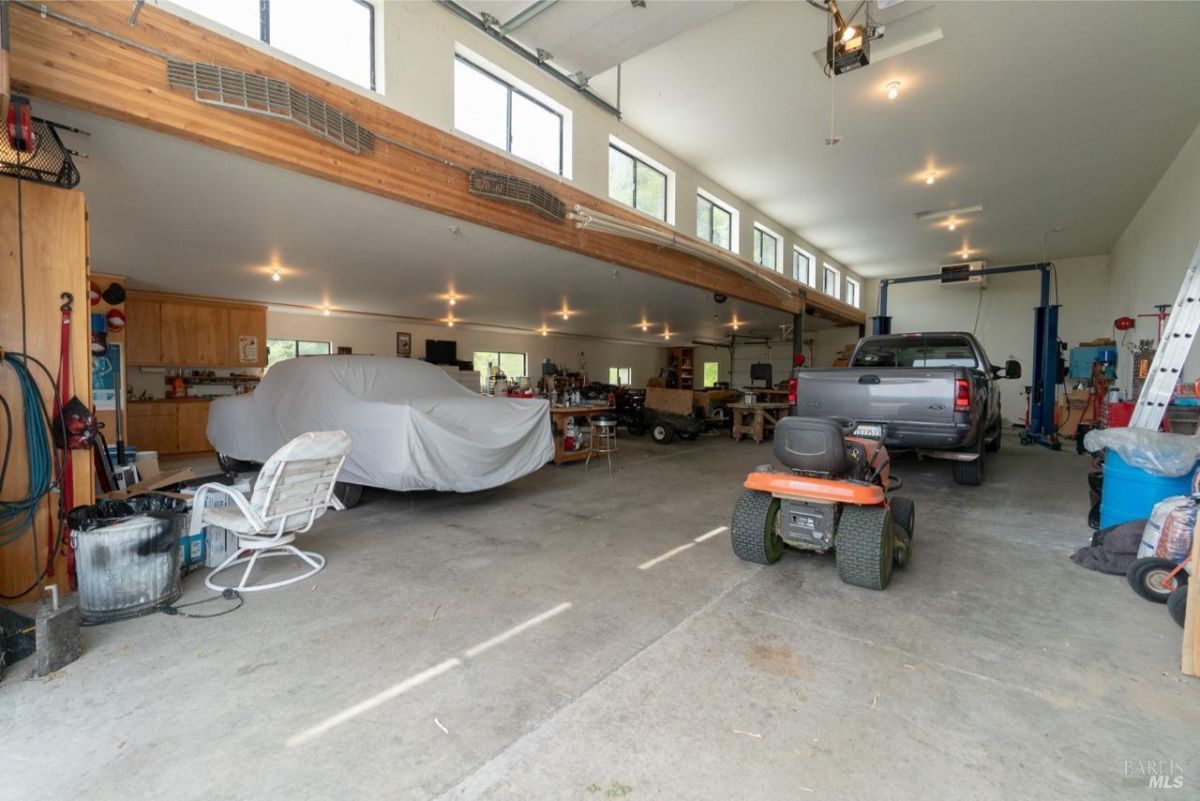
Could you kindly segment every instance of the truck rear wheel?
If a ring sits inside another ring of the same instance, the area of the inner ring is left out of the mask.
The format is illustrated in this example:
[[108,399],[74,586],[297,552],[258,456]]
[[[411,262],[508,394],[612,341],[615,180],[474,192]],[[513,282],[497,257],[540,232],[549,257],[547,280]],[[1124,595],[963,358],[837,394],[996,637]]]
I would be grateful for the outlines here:
[[984,473],[984,463],[985,439],[981,437],[980,441],[976,446],[974,450],[978,457],[970,461],[954,461],[953,466],[953,475],[955,483],[971,486],[978,486],[983,483]]
[[889,584],[893,569],[895,544],[891,512],[885,507],[848,506],[843,509],[836,529],[835,550],[836,562],[840,578],[845,583],[870,589],[882,590]]
[[739,558],[745,561],[761,564],[773,564],[781,558],[785,546],[778,532],[779,501],[766,492],[745,489],[739,496],[735,506],[730,526],[732,549]]

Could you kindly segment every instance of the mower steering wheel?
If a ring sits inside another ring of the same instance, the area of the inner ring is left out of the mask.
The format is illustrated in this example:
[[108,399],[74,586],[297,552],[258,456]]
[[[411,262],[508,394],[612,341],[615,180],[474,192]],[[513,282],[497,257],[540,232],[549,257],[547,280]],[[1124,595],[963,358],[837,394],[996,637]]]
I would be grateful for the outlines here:
[[857,427],[857,423],[855,420],[845,417],[833,416],[829,418],[839,424],[844,435],[850,435]]

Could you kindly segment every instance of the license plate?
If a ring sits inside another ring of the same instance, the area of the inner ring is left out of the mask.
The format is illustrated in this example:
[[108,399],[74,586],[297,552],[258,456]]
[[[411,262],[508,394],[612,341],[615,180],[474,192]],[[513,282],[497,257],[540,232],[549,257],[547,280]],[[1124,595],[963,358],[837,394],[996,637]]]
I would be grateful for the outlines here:
[[859,437],[881,439],[883,435],[883,427],[879,424],[858,424],[854,430],[853,435]]

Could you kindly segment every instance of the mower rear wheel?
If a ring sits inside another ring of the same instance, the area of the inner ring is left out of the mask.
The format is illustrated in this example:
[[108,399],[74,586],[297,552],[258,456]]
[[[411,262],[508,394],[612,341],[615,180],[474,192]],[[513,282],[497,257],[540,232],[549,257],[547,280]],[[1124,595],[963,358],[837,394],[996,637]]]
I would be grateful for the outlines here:
[[1187,575],[1185,571],[1181,571],[1168,581],[1167,577],[1176,566],[1174,561],[1158,557],[1145,557],[1133,560],[1126,573],[1127,580],[1134,592],[1143,598],[1158,603],[1166,603],[1170,594],[1179,587],[1186,585]]
[[914,538],[915,532],[915,505],[912,499],[904,497],[895,497],[890,500],[890,507],[894,523],[906,531],[910,540]]
[[1171,618],[1182,628],[1185,624],[1185,617],[1187,601],[1187,593],[1188,591],[1186,583],[1176,588],[1168,597],[1166,605]]
[[895,537],[891,512],[885,507],[848,506],[843,509],[836,529],[835,552],[839,576],[845,583],[870,589],[884,589],[891,580],[894,559]]
[[752,490],[744,490],[739,496],[735,506],[731,522],[731,542],[734,553],[742,560],[760,564],[773,564],[781,558],[785,546],[778,532],[780,502],[768,493]]

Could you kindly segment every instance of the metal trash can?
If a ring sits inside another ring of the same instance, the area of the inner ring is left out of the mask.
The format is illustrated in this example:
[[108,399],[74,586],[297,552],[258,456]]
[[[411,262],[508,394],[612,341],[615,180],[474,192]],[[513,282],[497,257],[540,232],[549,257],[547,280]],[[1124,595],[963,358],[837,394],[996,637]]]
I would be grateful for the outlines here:
[[85,624],[104,623],[148,614],[160,606],[174,602],[181,596],[180,567],[181,563],[180,538],[187,526],[187,502],[182,500],[150,494],[119,501],[106,500],[72,509],[67,518],[75,549],[80,613]]

